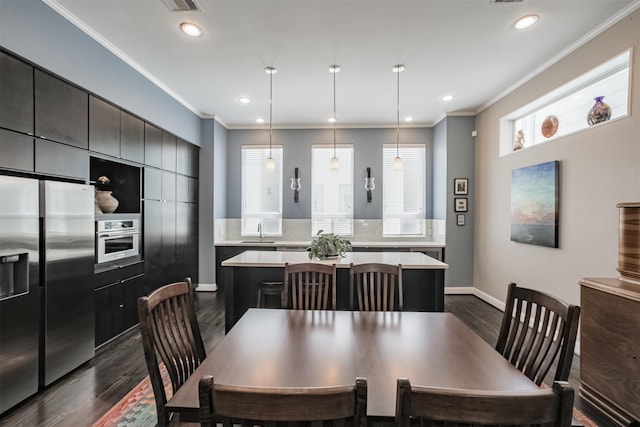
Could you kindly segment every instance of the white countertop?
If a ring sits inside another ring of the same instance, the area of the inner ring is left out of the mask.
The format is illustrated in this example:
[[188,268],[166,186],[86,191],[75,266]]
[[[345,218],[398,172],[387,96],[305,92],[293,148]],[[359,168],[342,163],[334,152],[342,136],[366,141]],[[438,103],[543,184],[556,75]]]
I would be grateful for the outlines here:
[[[244,240],[232,240],[216,241],[214,246],[238,246],[257,247],[262,246],[287,247],[297,247],[304,248],[308,247],[313,239],[304,241],[296,240],[276,240],[272,238],[266,237],[261,241],[257,238],[252,239],[248,238]],[[446,247],[444,243],[432,241],[401,241],[375,240],[365,241],[351,241],[352,247],[372,247],[422,248],[441,248]]]
[[223,261],[221,265],[225,267],[284,267],[285,263],[302,263],[311,262],[331,265],[335,263],[337,268],[349,268],[351,263],[357,264],[368,263],[402,264],[403,269],[447,269],[449,265],[419,252],[347,252],[343,258],[320,260],[309,260],[307,252],[265,251],[253,251],[249,250]]

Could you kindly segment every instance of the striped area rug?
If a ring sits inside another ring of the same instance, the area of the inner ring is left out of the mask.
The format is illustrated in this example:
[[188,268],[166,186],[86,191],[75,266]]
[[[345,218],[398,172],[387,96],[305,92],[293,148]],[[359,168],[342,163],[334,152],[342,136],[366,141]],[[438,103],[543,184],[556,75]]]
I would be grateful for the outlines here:
[[[95,423],[94,422],[93,427],[154,427],[157,423],[157,413],[155,405],[155,401],[149,377],[147,376],[133,389]],[[573,425],[581,425],[587,427],[597,427],[599,426],[580,411],[574,408],[573,413]],[[169,377],[165,369],[161,369],[161,373],[165,384],[165,390],[168,399],[172,394]]]

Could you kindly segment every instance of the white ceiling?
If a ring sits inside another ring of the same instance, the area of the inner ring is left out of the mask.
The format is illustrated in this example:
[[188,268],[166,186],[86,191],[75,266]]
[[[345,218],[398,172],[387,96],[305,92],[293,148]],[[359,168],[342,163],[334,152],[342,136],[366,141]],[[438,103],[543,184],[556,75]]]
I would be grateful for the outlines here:
[[[273,127],[328,127],[333,108],[333,76],[328,70],[329,65],[338,63],[343,69],[336,77],[338,127],[367,127],[396,126],[396,74],[392,72],[392,65],[403,64],[407,67],[400,75],[400,116],[415,116],[414,125],[433,125],[446,114],[475,113],[640,6],[640,0],[525,0],[520,3],[495,3],[483,0],[196,0],[202,11],[172,12],[162,0],[42,0],[141,72],[199,116],[216,118],[228,128],[261,127],[254,122],[258,116],[269,120],[269,76],[263,71],[267,65],[279,69],[273,78]],[[179,23],[190,20],[203,28],[205,35],[195,40],[180,33]],[[516,19],[531,12],[541,17],[533,28],[518,31],[512,28]],[[448,103],[440,100],[444,94],[453,94],[456,98]],[[244,95],[251,98],[251,104],[242,104],[237,100]]]

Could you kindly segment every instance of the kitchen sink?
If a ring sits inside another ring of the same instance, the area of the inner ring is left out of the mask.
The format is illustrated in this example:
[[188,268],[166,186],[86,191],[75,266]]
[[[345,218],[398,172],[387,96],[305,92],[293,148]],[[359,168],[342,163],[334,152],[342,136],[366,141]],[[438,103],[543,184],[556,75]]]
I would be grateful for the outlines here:
[[275,240],[266,240],[262,239],[264,240],[243,240],[239,243],[253,243],[258,244],[262,243],[266,244],[271,243],[275,243]]

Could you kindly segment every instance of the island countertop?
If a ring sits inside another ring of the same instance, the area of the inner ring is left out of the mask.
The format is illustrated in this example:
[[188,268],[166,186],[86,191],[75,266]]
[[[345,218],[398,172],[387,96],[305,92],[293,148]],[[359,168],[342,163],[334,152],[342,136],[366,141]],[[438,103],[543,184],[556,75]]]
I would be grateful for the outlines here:
[[[356,241],[352,240],[351,243],[353,247],[390,248],[445,248],[445,243],[435,241],[399,240],[395,241],[391,240],[360,240]],[[221,240],[214,243],[215,246],[243,246],[252,247],[272,246],[277,248],[286,247],[294,247],[305,248],[309,246],[311,240],[277,240],[266,236],[263,240],[256,239],[238,240],[233,239],[227,240]]]
[[351,263],[356,264],[370,263],[401,264],[404,269],[447,269],[449,265],[419,252],[347,252],[344,257],[333,259],[318,260],[318,259],[309,260],[307,252],[269,251],[255,251],[249,250],[223,261],[221,265],[225,267],[284,267],[285,263],[289,264],[311,262],[326,264],[335,264],[337,268],[349,268]]

